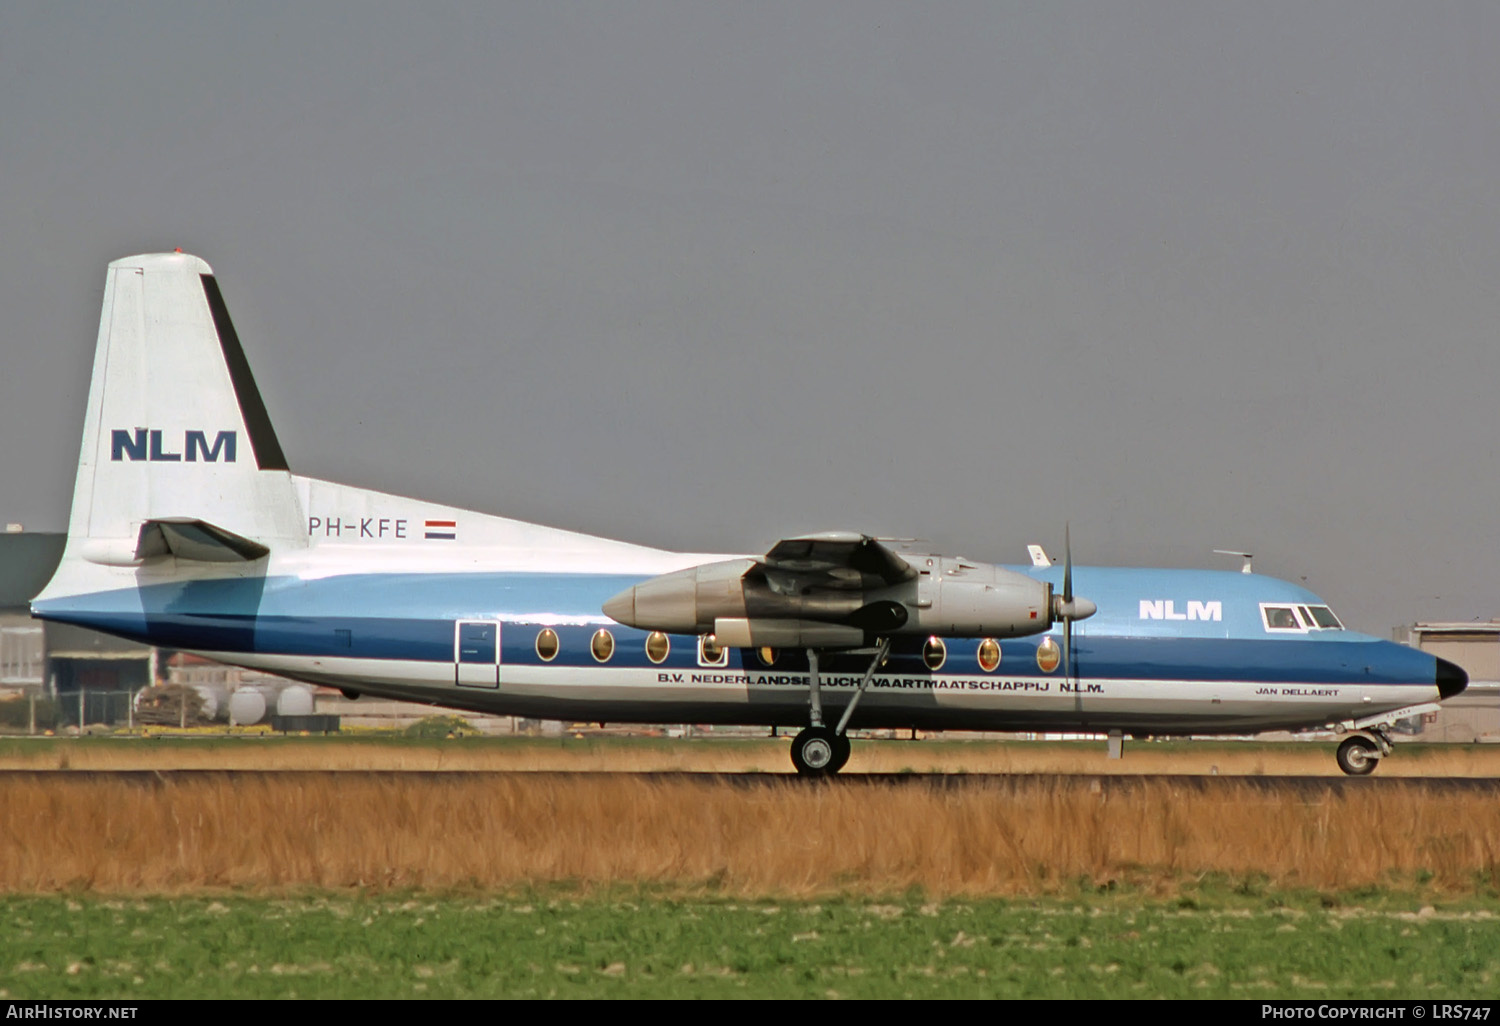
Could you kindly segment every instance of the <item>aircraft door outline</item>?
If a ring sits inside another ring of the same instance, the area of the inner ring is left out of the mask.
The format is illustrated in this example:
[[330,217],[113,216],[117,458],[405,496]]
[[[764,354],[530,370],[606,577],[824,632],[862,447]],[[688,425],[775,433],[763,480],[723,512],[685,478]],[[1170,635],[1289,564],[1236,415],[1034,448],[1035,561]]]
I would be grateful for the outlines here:
[[461,687],[498,689],[499,682],[501,622],[493,620],[457,620],[454,629],[454,654],[455,684]]

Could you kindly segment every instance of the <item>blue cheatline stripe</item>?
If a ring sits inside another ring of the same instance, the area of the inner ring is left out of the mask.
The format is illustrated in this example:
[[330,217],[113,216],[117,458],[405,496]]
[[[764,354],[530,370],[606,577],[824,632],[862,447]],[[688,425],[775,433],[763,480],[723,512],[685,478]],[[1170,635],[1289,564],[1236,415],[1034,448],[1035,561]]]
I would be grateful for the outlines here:
[[[601,618],[604,601],[643,579],[639,574],[445,573],[363,573],[311,579],[293,577],[235,578],[157,584],[84,595],[35,604],[36,613],[148,611],[155,612],[231,611],[254,616],[345,616],[401,619],[499,617]],[[1316,596],[1284,581],[1237,573],[1077,568],[1075,589],[1099,604],[1099,613],[1077,627],[1077,638],[1108,636],[1267,640],[1258,609],[1261,602],[1318,602]],[[1222,603],[1223,621],[1157,621],[1140,619],[1140,602],[1156,598],[1171,599],[1182,609],[1191,601],[1211,599]],[[1335,644],[1369,638],[1348,632],[1332,631],[1273,639],[1279,642],[1310,641]],[[1032,575],[1045,580],[1056,571],[1025,568]]]
[[[1078,674],[1091,679],[1231,680],[1258,683],[1316,682],[1347,685],[1428,684],[1434,681],[1435,663],[1430,655],[1376,638],[1336,645],[1310,643],[1309,639],[1249,641],[1233,639],[1075,638]],[[53,612],[53,618],[164,647],[271,655],[319,656],[447,662],[454,661],[454,619],[257,615],[207,610],[203,612]],[[1002,640],[1002,662],[994,673],[983,672],[977,661],[978,639],[948,639],[947,659],[937,674],[1003,678],[1039,676],[1035,655],[1042,637]],[[696,636],[672,635],[669,656],[659,665],[645,656],[646,633],[614,624],[615,651],[607,665],[670,672],[713,670],[698,665]],[[550,665],[595,668],[590,643],[600,625],[554,625],[561,649]],[[501,627],[501,663],[508,665],[544,665],[534,647],[539,624],[506,622]],[[806,655],[800,651],[777,651],[775,663],[766,668],[755,649],[732,649],[726,668],[738,671],[806,672]],[[932,676],[922,659],[922,638],[899,638],[882,675]],[[829,655],[819,663],[828,675],[861,674],[869,664],[863,655]]]
[[38,616],[70,612],[232,612],[249,616],[283,615],[305,617],[342,616],[409,619],[523,618],[528,615],[603,618],[602,604],[613,595],[643,579],[638,575],[507,573],[346,574],[309,580],[296,577],[230,578],[156,584],[101,592],[33,604]]
[[425,539],[430,540],[436,539],[441,540],[456,540],[456,534],[450,533],[427,532],[424,536]]

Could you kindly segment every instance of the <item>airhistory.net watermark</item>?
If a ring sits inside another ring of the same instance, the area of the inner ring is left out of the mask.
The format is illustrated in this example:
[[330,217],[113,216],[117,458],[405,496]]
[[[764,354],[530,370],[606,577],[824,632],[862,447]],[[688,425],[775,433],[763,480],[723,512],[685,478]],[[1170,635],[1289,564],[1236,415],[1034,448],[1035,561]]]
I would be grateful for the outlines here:
[[14,1002],[6,1005],[5,1018],[10,1019],[52,1020],[59,1019],[135,1019],[138,1005],[113,1005],[48,1002]]

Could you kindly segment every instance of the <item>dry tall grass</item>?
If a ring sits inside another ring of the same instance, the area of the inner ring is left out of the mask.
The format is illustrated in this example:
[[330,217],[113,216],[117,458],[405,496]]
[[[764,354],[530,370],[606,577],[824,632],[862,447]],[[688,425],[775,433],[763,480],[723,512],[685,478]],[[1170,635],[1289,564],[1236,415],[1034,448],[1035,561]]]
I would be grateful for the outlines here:
[[1244,781],[1219,780],[1204,788],[1162,780],[1094,791],[1088,779],[993,779],[943,789],[916,784],[811,784],[789,779],[749,787],[716,781],[550,776],[255,775],[191,778],[146,784],[115,778],[22,775],[0,774],[0,891],[29,893],[76,889],[105,893],[172,893],[208,889],[283,891],[310,888],[509,889],[560,882],[583,887],[639,884],[691,892],[710,887],[726,894],[797,896],[831,892],[892,893],[918,886],[932,896],[1033,894],[1116,879],[1159,891],[1210,872],[1263,880],[1274,886],[1342,888],[1430,879],[1433,886],[1454,890],[1500,885],[1500,808],[1487,796],[1429,792],[1414,783],[1348,790],[1313,800],[1275,796]]
[[[139,739],[21,740],[0,753],[0,770],[300,770],[629,772],[792,773],[787,740],[702,739],[698,740],[565,739],[553,741],[476,739],[395,745],[374,740],[245,738],[214,740]],[[1104,743],[873,741],[856,739],[846,773],[1026,773],[1112,775],[1341,776],[1333,757],[1334,744],[1199,742],[1166,745],[1126,742],[1124,759],[1108,760]],[[1399,747],[1377,770],[1380,777],[1500,777],[1500,745]]]

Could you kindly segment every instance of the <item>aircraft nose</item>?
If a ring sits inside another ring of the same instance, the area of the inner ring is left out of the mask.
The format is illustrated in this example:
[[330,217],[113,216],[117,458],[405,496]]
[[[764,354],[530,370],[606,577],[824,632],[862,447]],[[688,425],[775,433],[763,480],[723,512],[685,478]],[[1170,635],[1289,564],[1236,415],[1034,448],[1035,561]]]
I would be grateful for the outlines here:
[[1464,691],[1468,684],[1469,678],[1465,670],[1456,664],[1439,657],[1436,658],[1435,683],[1442,699],[1450,698]]

